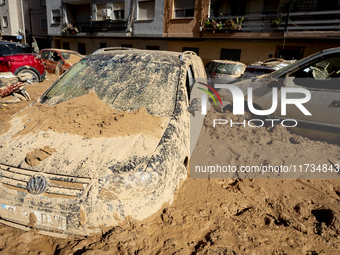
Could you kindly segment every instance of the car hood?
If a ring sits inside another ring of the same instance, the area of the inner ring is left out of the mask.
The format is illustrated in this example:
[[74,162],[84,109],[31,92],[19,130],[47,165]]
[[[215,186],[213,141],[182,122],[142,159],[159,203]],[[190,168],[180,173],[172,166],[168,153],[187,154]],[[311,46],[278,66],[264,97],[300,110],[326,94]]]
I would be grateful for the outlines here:
[[73,134],[56,132],[52,130],[44,131],[37,131],[22,135],[16,135],[25,128],[24,116],[14,115],[7,123],[8,129],[4,131],[4,124],[0,129],[0,164],[4,164],[20,168],[46,173],[69,176],[93,178],[99,178],[117,172],[138,169],[145,169],[150,158],[154,152],[170,120],[170,117],[159,117],[161,121],[153,125],[152,122],[148,128],[153,130],[152,134],[141,128],[138,132],[131,135],[126,135],[111,137],[97,137],[87,138],[83,136]]

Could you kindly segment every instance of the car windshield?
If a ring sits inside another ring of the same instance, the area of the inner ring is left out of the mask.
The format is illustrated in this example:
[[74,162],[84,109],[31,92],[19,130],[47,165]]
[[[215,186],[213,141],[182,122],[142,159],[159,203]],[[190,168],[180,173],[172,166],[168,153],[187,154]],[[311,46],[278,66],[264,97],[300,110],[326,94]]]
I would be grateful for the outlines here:
[[241,74],[244,70],[245,68],[243,66],[232,64],[220,64],[216,67],[215,71],[216,73],[223,74],[233,75],[236,74]]
[[108,56],[99,56],[93,55],[82,60],[71,68],[42,98],[41,102],[49,105],[53,105],[93,92],[106,104],[118,111],[134,111],[144,106],[151,115],[163,117],[172,115],[175,107],[177,86],[179,79],[180,67],[168,63],[148,61],[143,61],[141,57],[124,57],[124,55]]

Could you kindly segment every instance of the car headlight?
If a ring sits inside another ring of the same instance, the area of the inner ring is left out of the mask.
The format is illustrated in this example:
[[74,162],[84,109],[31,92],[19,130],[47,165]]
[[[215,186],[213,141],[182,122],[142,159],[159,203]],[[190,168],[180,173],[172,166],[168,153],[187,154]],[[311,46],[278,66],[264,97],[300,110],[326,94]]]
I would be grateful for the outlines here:
[[153,192],[156,188],[159,181],[159,176],[157,172],[151,171],[147,171],[145,172],[128,172],[116,173],[112,175],[105,179],[99,179],[103,184],[100,190],[98,195],[98,199],[104,200],[125,199],[131,199],[131,198],[144,196]]

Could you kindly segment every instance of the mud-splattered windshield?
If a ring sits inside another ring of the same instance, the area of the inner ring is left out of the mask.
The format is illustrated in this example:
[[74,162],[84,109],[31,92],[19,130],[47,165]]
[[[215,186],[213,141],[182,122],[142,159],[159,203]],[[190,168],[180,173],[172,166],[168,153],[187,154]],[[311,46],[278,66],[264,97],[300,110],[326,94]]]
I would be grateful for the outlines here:
[[245,68],[246,67],[238,65],[230,64],[220,64],[216,67],[215,71],[216,73],[223,74],[233,75],[236,74],[242,74]]
[[41,100],[42,103],[52,105],[93,92],[106,104],[118,111],[134,111],[144,106],[148,110],[149,114],[156,116],[171,116],[174,111],[176,98],[176,94],[180,70],[179,66],[174,65],[164,62],[148,61],[144,61],[141,55],[133,57],[121,55],[101,56],[99,57],[94,55],[82,60],[63,76]]

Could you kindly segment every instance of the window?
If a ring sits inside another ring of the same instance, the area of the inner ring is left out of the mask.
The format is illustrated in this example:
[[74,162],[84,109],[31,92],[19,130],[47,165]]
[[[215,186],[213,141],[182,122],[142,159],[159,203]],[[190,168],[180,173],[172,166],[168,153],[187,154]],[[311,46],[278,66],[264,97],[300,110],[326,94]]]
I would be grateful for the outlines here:
[[246,14],[247,2],[248,1],[232,0],[230,4],[230,15],[233,16],[237,16],[244,15]]
[[41,30],[47,30],[47,20],[45,19],[41,19]]
[[3,16],[3,25],[4,29],[6,27],[8,27],[8,21],[7,16]]
[[41,53],[41,57],[44,59],[50,60],[49,59],[49,57],[50,51],[44,51]]
[[225,60],[240,61],[241,51],[240,49],[221,49],[220,58],[221,60]]
[[57,24],[61,22],[60,12],[59,8],[58,10],[52,10],[52,24]]
[[195,52],[198,56],[199,54],[199,48],[187,47],[183,47],[183,52],[186,51],[192,51]]
[[119,2],[121,3],[113,3],[113,19],[117,20],[122,19],[124,19],[124,2]]
[[97,15],[97,19],[95,20],[105,20],[105,19],[102,14],[102,10],[105,9],[106,9],[106,4],[98,4],[96,5]]
[[137,20],[152,20],[154,19],[155,1],[139,1],[138,4],[138,16]]
[[121,47],[129,48],[133,48],[133,45],[131,44],[122,44]]
[[194,17],[195,3],[195,1],[193,0],[174,0],[174,18],[193,17]]
[[64,42],[62,43],[63,45],[63,49],[65,49],[70,50],[70,46],[69,42]]
[[39,4],[42,6],[46,6],[46,0],[39,0]]
[[86,55],[86,47],[85,43],[78,43],[78,52],[82,55]]
[[158,50],[161,48],[158,46],[146,46],[146,49],[149,50]]
[[[298,79],[294,79],[294,84],[305,87],[310,88],[337,90],[340,90],[340,87],[338,81],[340,77],[340,54],[332,54],[327,56],[323,56],[316,59],[312,61],[307,62],[306,64],[302,64],[296,72],[294,68],[293,72],[289,74],[289,77],[293,77]],[[308,77],[310,79],[304,79]]]
[[105,43],[99,43],[99,49],[102,48],[106,48],[107,46],[107,44]]

